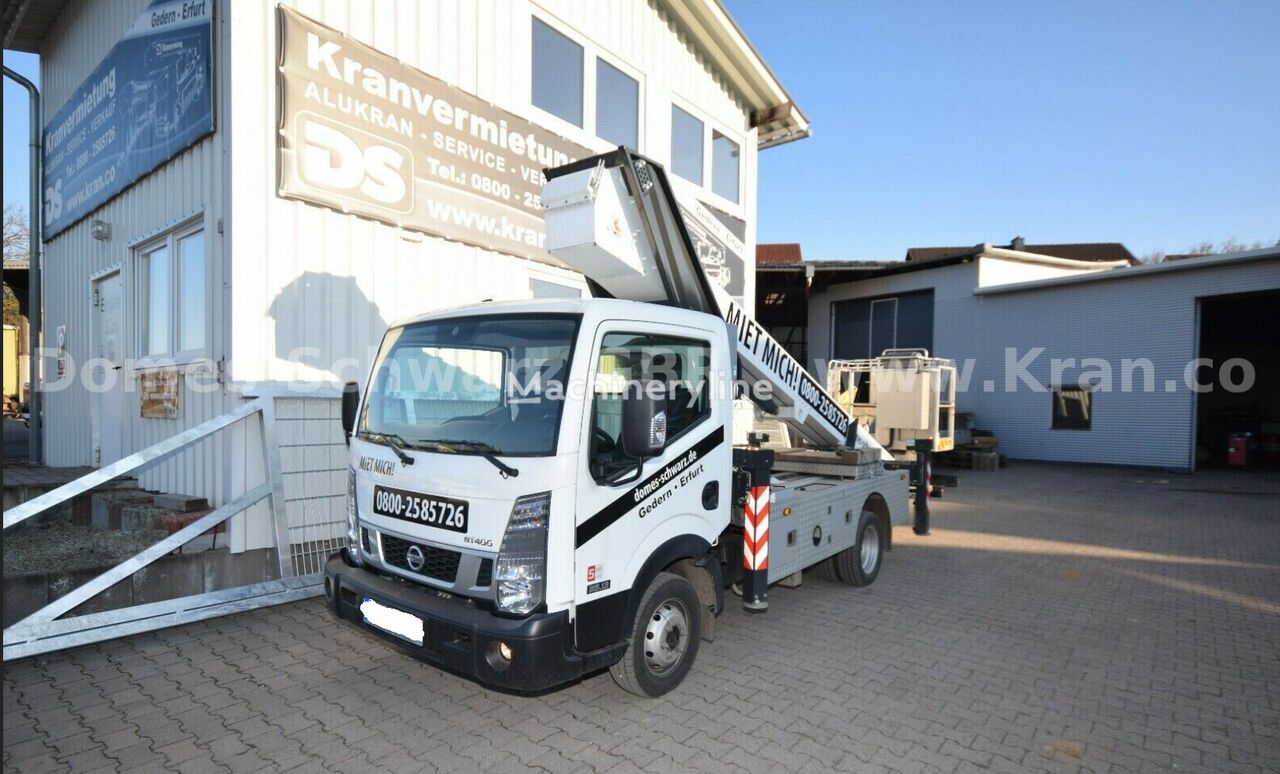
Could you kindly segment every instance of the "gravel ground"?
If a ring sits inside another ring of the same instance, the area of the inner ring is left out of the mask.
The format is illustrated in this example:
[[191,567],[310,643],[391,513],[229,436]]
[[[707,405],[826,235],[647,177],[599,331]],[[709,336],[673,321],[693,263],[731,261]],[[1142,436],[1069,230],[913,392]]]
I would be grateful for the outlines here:
[[165,537],[166,533],[158,530],[134,531],[103,530],[61,522],[56,522],[47,526],[20,526],[6,531],[4,537],[3,577],[8,578],[96,569],[107,569],[134,555]]

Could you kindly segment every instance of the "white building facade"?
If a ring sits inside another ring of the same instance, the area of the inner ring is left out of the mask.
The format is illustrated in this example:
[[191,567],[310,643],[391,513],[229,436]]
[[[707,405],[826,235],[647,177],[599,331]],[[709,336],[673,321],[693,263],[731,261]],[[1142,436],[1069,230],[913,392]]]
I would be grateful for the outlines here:
[[[388,323],[424,311],[480,301],[587,293],[582,277],[556,265],[542,247],[541,169],[626,144],[667,167],[685,207],[706,207],[725,228],[699,246],[713,275],[749,306],[753,293],[757,150],[807,136],[807,120],[716,0],[433,0],[421,2],[72,1],[35,3],[14,40],[40,54],[46,133],[44,293],[45,366],[44,445],[47,464],[102,466],[241,405],[247,398],[284,391],[328,399],[281,404],[292,448],[281,448],[291,508],[314,494],[340,506],[345,470],[333,399],[342,382],[363,378]],[[261,474],[245,429],[206,441],[144,477],[147,487],[225,502]],[[270,542],[236,517],[231,543],[240,549]]]

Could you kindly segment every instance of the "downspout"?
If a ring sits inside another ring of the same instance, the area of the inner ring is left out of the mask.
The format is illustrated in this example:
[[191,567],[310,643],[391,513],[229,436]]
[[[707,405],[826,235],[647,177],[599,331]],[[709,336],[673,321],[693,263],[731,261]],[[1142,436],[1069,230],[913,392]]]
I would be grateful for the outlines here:
[[40,337],[43,314],[41,292],[42,243],[40,206],[41,202],[41,95],[35,84],[6,65],[2,73],[28,90],[30,103],[29,234],[28,303],[29,319],[29,375],[30,385],[27,397],[30,420],[29,447],[29,460],[34,464],[42,464],[42,426],[40,373]]

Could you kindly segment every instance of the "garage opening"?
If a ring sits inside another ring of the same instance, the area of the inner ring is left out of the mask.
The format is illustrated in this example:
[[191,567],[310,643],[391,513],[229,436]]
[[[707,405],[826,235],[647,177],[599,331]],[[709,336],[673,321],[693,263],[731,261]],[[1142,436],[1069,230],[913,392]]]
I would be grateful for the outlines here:
[[[1280,469],[1280,327],[1275,324],[1275,311],[1280,305],[1280,290],[1261,293],[1201,298],[1200,303],[1200,357],[1212,361],[1212,366],[1199,369],[1198,382],[1203,385],[1212,385],[1212,390],[1197,395],[1196,428],[1196,467],[1203,468]],[[1245,366],[1237,363],[1227,370],[1224,366],[1234,358],[1247,361],[1252,369],[1253,383],[1249,384]]]

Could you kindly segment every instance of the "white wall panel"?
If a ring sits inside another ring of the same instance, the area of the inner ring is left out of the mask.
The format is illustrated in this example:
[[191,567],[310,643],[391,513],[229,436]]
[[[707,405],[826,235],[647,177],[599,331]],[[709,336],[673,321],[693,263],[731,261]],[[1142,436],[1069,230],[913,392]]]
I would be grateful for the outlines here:
[[[234,382],[336,382],[364,376],[382,332],[391,321],[430,310],[483,300],[527,297],[529,271],[545,274],[546,268],[508,255],[407,231],[276,196],[276,6],[266,3],[236,3],[228,9],[236,53],[230,65],[234,108],[230,125],[233,197],[228,227],[233,240],[231,377]],[[685,196],[697,193],[748,222],[747,257],[754,253],[755,159],[754,132],[748,129],[745,110],[723,82],[653,5],[635,0],[607,2],[537,2],[500,0],[375,3],[299,0],[291,5],[313,18],[514,113],[527,116],[597,151],[608,150],[608,143],[546,116],[530,105],[530,16],[536,14],[643,75],[642,152],[664,161],[668,154],[672,94],[697,105],[712,126],[742,139],[745,201],[733,206],[677,181]],[[355,357],[361,366],[339,373],[327,364]],[[290,357],[289,352],[304,344],[313,351]],[[753,270],[748,276],[747,298],[754,293]],[[560,276],[570,285],[580,282],[567,272]]]
[[[215,134],[197,143],[49,243],[46,249],[46,331],[67,325],[69,354],[81,364],[90,354],[89,277],[119,264],[125,293],[126,357],[134,357],[137,305],[132,250],[138,240],[193,216],[203,222],[206,238],[211,359],[225,360],[229,383],[209,394],[184,391],[178,420],[141,419],[136,376],[126,402],[125,454],[145,447],[232,408],[263,383],[270,392],[285,382],[306,389],[364,375],[385,326],[399,318],[448,306],[529,295],[529,277],[581,287],[581,277],[518,258],[398,229],[276,196],[276,3],[215,0]],[[611,146],[579,129],[563,126],[530,106],[530,17],[536,13],[641,77],[641,152],[665,163],[669,155],[670,107],[673,98],[695,106],[708,125],[741,141],[744,200],[734,205],[676,184],[746,221],[746,299],[754,297],[756,142],[744,107],[713,68],[669,22],[658,4],[635,0],[381,0],[298,0],[290,4],[313,18],[514,113],[531,118],[598,152]],[[47,116],[56,112],[150,2],[143,0],[99,2],[72,2],[47,41],[41,57]],[[263,471],[256,420],[201,444],[142,478],[149,488],[206,496],[218,503],[262,481]],[[53,465],[92,465],[91,400],[80,388],[47,396],[46,459]],[[270,540],[262,505],[231,523],[232,546],[250,549]],[[113,227],[110,241],[89,238],[89,218],[105,220]],[[332,367],[346,358],[359,365],[343,370]]]
[[[44,263],[45,345],[54,345],[57,326],[67,325],[68,353],[77,365],[83,364],[91,354],[90,277],[119,265],[124,289],[123,333],[125,358],[136,358],[136,283],[132,247],[140,240],[193,216],[203,222],[206,242],[206,304],[210,317],[209,357],[219,359],[226,345],[223,325],[224,241],[217,231],[223,193],[222,131],[217,132],[181,153],[46,244]],[[46,118],[52,117],[117,42],[148,4],[147,0],[116,1],[71,3],[52,31],[40,55]],[[79,385],[45,397],[46,461],[54,466],[94,464],[93,398]],[[126,380],[124,454],[139,450],[225,411],[236,401],[220,389],[207,393],[184,390],[179,420],[141,419],[137,376],[122,370],[121,377]],[[220,502],[226,439],[216,438],[201,444],[146,473],[141,480],[147,488],[205,496]],[[220,26],[215,26],[215,99],[221,98],[220,58],[225,45]],[[102,242],[89,235],[91,219],[101,219],[111,226],[111,238]],[[224,105],[215,104],[215,123],[220,125],[225,113]]]

